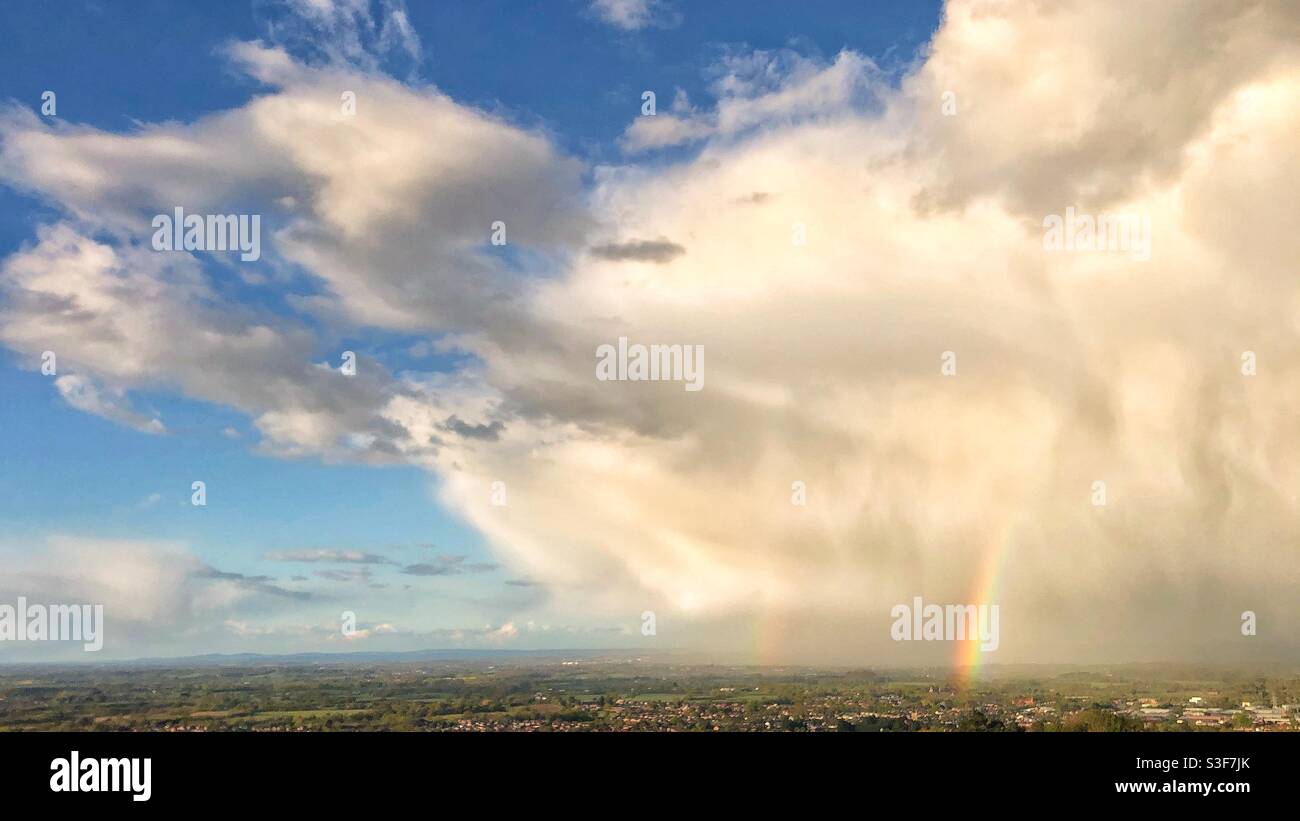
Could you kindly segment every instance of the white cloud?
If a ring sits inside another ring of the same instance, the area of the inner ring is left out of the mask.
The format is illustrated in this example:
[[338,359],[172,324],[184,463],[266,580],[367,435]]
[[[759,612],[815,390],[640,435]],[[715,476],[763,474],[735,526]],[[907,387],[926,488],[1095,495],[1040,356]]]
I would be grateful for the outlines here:
[[[69,222],[40,228],[37,244],[6,259],[0,273],[8,300],[0,312],[0,339],[9,347],[36,358],[47,349],[55,352],[65,373],[55,381],[61,396],[75,407],[151,433],[163,432],[163,422],[132,410],[126,391],[141,388],[178,389],[193,397],[232,406],[252,415],[275,452],[345,453],[384,461],[388,436],[398,435],[378,414],[387,393],[397,389],[378,366],[363,369],[355,378],[346,378],[308,362],[314,339],[299,323],[272,318],[221,300],[187,254],[162,254],[131,245],[112,246],[86,236]],[[349,433],[367,431],[386,435],[363,449],[347,446]]]

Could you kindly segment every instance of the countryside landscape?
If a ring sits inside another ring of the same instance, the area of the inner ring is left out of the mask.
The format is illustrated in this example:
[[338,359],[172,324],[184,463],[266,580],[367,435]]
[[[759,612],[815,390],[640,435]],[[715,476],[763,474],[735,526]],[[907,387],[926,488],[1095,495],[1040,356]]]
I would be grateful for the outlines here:
[[154,731],[175,732],[410,731],[630,732],[634,731],[847,732],[1295,731],[1300,728],[1300,670],[1276,668],[1247,671],[1149,665],[1080,668],[1041,666],[986,670],[978,681],[967,681],[945,669],[883,670],[705,665],[642,657],[586,654],[543,656],[356,661],[320,656],[308,659],[221,657],[133,665],[0,667],[0,730]]

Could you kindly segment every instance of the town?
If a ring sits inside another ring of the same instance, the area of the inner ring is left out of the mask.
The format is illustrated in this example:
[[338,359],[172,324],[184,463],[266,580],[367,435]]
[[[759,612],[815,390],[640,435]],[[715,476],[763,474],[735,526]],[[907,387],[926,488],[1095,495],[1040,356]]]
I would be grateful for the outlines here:
[[971,682],[952,669],[884,670],[803,668],[681,663],[648,657],[584,657],[375,663],[262,661],[128,664],[0,667],[0,730],[296,731],[650,731],[833,732],[1284,731],[1300,730],[1300,671],[1279,668],[1252,672],[1149,666],[1086,668],[992,668]]

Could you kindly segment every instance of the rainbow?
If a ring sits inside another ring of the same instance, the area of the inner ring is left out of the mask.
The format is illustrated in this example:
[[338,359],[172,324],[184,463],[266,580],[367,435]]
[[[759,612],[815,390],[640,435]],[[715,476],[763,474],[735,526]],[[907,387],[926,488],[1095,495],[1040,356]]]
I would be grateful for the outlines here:
[[[1004,571],[1010,554],[1018,517],[1010,517],[990,541],[990,547],[986,549],[971,603],[997,604]],[[978,637],[956,643],[954,662],[956,687],[966,689],[978,677],[984,658],[980,641]]]
[[[1012,516],[997,531],[984,553],[971,603],[997,604],[1002,580],[1013,543],[1019,516]],[[789,661],[784,656],[787,627],[783,618],[769,608],[761,608],[749,622],[752,658],[760,665],[782,664]],[[956,687],[964,690],[975,680],[985,659],[978,636],[971,640],[956,642],[953,662]]]
[[786,621],[769,607],[762,607],[753,620],[753,654],[758,665],[775,665],[789,662],[783,658]]

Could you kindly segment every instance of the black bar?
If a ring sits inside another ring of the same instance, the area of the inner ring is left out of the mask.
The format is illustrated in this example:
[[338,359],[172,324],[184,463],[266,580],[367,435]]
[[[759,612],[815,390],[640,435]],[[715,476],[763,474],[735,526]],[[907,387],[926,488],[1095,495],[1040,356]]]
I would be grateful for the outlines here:
[[[236,809],[252,806],[291,809],[394,806],[432,800],[449,810],[454,797],[478,796],[494,802],[535,800],[537,810],[563,796],[559,806],[585,804],[597,797],[623,806],[651,801],[648,794],[703,789],[715,801],[799,801],[801,796],[820,806],[836,795],[857,795],[875,805],[889,797],[904,797],[926,807],[936,804],[995,807],[1029,798],[1055,798],[1057,810],[1077,804],[1156,807],[1193,802],[1222,811],[1238,808],[1243,801],[1289,802],[1293,798],[1295,742],[1282,733],[980,733],[774,734],[706,733],[654,734],[217,733],[37,733],[0,735],[0,763],[5,800],[22,798],[44,807],[116,807],[132,811],[179,808]],[[130,792],[52,792],[51,762],[76,750],[79,758],[150,758],[150,798],[135,802]],[[1213,785],[1211,794],[1171,791],[1190,783]],[[1138,760],[1167,763],[1139,769]]]

